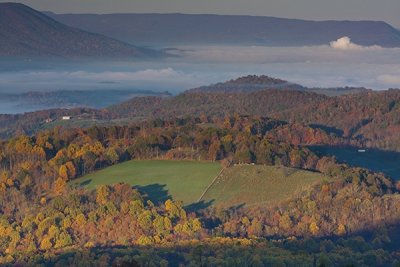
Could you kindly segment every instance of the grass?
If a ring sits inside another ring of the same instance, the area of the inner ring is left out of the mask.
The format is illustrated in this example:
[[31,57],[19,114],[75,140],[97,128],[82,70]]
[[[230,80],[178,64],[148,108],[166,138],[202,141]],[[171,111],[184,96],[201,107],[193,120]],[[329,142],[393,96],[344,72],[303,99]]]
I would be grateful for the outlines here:
[[152,201],[157,202],[163,201],[171,196],[175,199],[183,201],[185,205],[195,203],[201,194],[220,171],[221,167],[219,163],[192,161],[178,161],[156,160],[134,160],[115,165],[99,171],[95,172],[73,181],[74,184],[78,184],[90,188],[94,188],[98,185],[107,184],[114,184],[122,182],[138,187],[139,190],[147,195]]
[[279,166],[245,165],[238,165],[225,169],[206,192],[200,203],[196,203],[202,194],[222,169],[219,163],[196,161],[141,160],[134,160],[112,166],[102,170],[95,172],[73,181],[73,183],[92,189],[99,185],[123,182],[136,187],[150,199],[154,202],[162,202],[171,197],[178,200],[182,200],[185,205],[192,205],[193,210],[211,205],[228,208],[234,206],[259,206],[269,203],[282,201],[289,198],[299,191],[308,187],[316,182],[326,179],[322,174],[313,172]]
[[242,205],[249,206],[262,205],[267,203],[278,202],[287,199],[302,189],[305,189],[315,182],[324,180],[324,176],[319,173],[278,166],[246,165],[234,166],[225,170],[222,174],[211,187],[204,196],[202,200],[206,202],[212,201],[215,206],[229,207]]

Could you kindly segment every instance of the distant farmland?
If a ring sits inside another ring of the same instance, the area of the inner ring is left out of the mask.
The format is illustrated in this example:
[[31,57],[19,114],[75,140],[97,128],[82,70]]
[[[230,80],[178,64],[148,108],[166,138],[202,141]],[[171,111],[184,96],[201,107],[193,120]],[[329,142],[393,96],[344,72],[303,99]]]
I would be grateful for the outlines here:
[[72,183],[92,188],[104,184],[114,184],[122,182],[135,186],[149,197],[153,202],[161,202],[171,197],[177,200],[182,200],[185,205],[195,204],[204,191],[205,193],[201,200],[214,206],[227,207],[243,205],[247,206],[260,205],[269,202],[278,202],[288,198],[301,189],[305,189],[315,182],[323,180],[324,176],[319,173],[312,172],[280,166],[272,166],[250,165],[235,166],[225,169],[221,175],[212,183],[214,178],[220,173],[221,167],[219,163],[192,161],[136,160],[115,165],[85,176]]

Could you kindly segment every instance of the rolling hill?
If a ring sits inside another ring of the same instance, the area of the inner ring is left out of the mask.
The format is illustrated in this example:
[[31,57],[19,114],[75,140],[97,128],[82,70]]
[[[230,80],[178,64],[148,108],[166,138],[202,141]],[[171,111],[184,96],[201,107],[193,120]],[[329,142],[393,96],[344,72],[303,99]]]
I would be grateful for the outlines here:
[[310,88],[288,81],[263,75],[258,76],[256,75],[249,75],[227,81],[191,89],[186,92],[207,93],[245,93],[264,90],[267,89],[292,90],[312,92],[324,95],[331,96],[336,96],[349,94],[353,94],[362,92],[366,92],[368,89],[361,87],[353,87],[319,88]]
[[256,115],[267,116],[305,104],[320,102],[329,97],[320,94],[298,91],[274,89],[264,89],[266,90],[255,91],[246,93],[240,92],[227,93],[223,92],[208,93],[198,92],[186,92],[174,97],[168,98],[152,97],[136,98],[120,104],[112,106],[106,110],[119,114],[120,116],[139,117],[159,117],[164,118],[178,116],[199,116],[203,114],[211,116],[215,115],[222,116],[236,113],[244,115]]
[[306,90],[306,88],[300,85],[283,80],[271,77],[264,75],[259,76],[255,75],[249,75],[233,79],[228,81],[201,87],[195,88],[188,90],[188,92],[205,92],[210,93],[223,92],[227,93],[242,92],[249,92],[262,90],[266,89],[299,90]]
[[0,56],[5,57],[44,57],[79,58],[84,57],[107,58],[134,58],[151,56],[155,56],[157,52],[146,49],[133,46],[99,34],[94,34],[68,26],[56,21],[48,16],[25,5],[16,3],[0,3]]
[[385,47],[400,47],[400,32],[385,22],[379,21],[313,21],[256,16],[222,15],[159,14],[106,14],[102,15],[92,14],[61,14],[47,13],[54,19],[71,26],[106,35],[126,42],[149,45],[170,44],[227,44],[231,43],[240,44],[278,46],[328,45],[330,41],[335,40],[343,36],[350,36],[355,43],[368,46],[377,45]]

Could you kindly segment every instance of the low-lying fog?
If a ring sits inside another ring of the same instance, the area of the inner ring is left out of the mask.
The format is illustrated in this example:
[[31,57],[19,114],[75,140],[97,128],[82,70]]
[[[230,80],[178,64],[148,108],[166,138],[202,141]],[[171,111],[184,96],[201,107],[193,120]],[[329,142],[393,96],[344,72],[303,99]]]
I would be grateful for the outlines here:
[[[183,47],[167,50],[175,56],[157,61],[135,62],[69,62],[51,61],[41,62],[37,60],[11,61],[0,60],[0,113],[15,113],[53,107],[45,101],[31,101],[26,104],[30,94],[20,95],[30,91],[90,91],[99,97],[105,91],[109,101],[104,101],[95,105],[85,101],[83,105],[101,107],[130,98],[140,89],[139,95],[148,94],[142,90],[150,90],[158,92],[167,91],[176,94],[190,88],[227,80],[250,74],[263,74],[287,80],[311,87],[326,87],[357,86],[375,89],[400,88],[400,48],[363,47],[352,43],[346,37],[325,46],[309,47],[271,47],[215,46]],[[66,101],[59,101],[58,105],[67,107],[81,104]],[[118,97],[110,97],[110,90],[118,91]],[[68,94],[63,93],[59,98],[68,98]]]

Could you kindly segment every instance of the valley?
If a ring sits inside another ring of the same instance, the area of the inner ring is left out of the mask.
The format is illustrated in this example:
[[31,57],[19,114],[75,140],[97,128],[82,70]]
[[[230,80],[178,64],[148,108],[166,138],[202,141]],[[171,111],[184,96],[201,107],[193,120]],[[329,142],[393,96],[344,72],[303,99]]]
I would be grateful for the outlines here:
[[[400,59],[400,32],[384,20],[390,16],[389,10],[382,16],[383,4],[367,13],[369,5],[358,6],[350,20],[335,16],[332,2],[327,16],[320,4],[299,6],[300,0],[287,4],[273,0],[255,4],[263,8],[250,12],[255,0],[237,1],[230,6],[229,1],[180,2],[179,6],[172,0],[147,9],[152,2],[94,0],[90,4],[75,0],[66,2],[30,0],[32,7],[19,3],[0,3],[0,266],[110,266],[114,267],[169,266],[320,266],[398,266],[400,262]],[[284,18],[275,17],[274,3],[284,8]],[[350,1],[337,6],[350,12],[354,3]],[[210,9],[218,14],[201,13]],[[400,6],[393,2],[392,10]],[[314,15],[304,16],[311,10]]]

